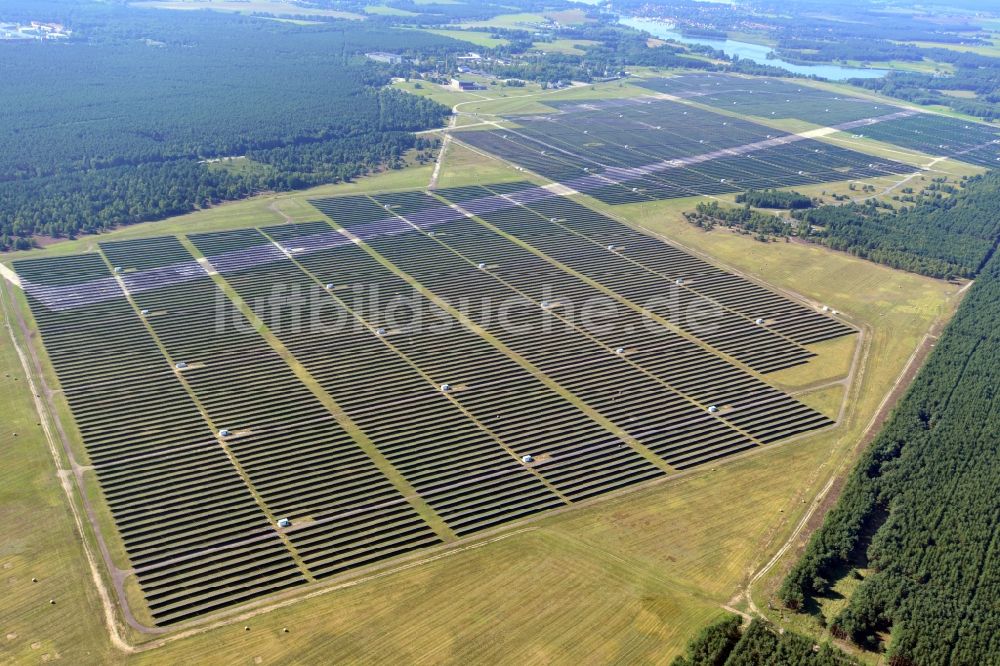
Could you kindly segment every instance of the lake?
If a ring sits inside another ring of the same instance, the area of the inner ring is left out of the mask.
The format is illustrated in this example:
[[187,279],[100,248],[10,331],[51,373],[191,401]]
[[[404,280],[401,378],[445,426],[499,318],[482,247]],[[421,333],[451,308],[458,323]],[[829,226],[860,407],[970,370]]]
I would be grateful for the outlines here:
[[657,20],[628,17],[620,17],[619,22],[624,25],[648,32],[658,38],[672,40],[683,43],[705,45],[724,52],[729,56],[735,56],[758,63],[782,68],[797,74],[817,76],[834,81],[840,81],[852,78],[879,78],[885,75],[888,70],[847,67],[831,64],[803,65],[791,63],[775,57],[767,58],[772,51],[772,47],[727,39],[722,40],[695,38],[687,37],[674,30],[672,24]]

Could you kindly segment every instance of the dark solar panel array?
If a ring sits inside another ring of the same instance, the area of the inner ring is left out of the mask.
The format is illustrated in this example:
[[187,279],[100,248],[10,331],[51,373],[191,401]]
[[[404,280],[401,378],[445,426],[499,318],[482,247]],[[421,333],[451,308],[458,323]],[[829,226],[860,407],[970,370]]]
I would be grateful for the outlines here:
[[[619,308],[610,330],[596,331],[555,316],[566,311],[569,300],[578,305],[596,297],[608,301],[608,296],[469,219],[452,220],[453,210],[420,193],[374,196],[379,205],[369,205],[360,197],[315,201],[316,205],[348,229],[366,229],[376,222],[383,232],[367,241],[373,248],[433,292],[453,303],[476,302],[469,315],[510,347],[675,466],[684,467],[829,424],[829,420],[677,334],[628,308]],[[402,228],[390,232],[386,211],[403,215],[428,232]],[[509,207],[498,207],[497,215],[533,213]],[[447,222],[436,221],[433,211],[440,211]]]
[[[306,582],[293,558],[204,419],[99,255],[92,254],[15,262],[15,268],[27,287],[27,298],[38,327],[133,568],[157,625],[168,625]],[[87,292],[91,297],[84,306],[75,305],[73,291]]]
[[[663,474],[491,345],[417,293],[411,287],[354,244],[344,244],[326,223],[275,226],[263,230],[295,256],[308,274],[289,260],[227,273],[227,280],[248,300],[280,283],[305,303],[305,310],[319,315],[321,325],[296,330],[289,318],[296,308],[291,299],[282,306],[283,317],[268,317],[267,324],[401,473],[458,534],[465,534],[553,507],[583,498]],[[210,254],[258,245],[265,238],[255,230],[193,237],[199,248]],[[328,236],[330,248],[298,254],[300,243],[319,244]],[[519,459],[525,455],[535,458],[528,464]]]
[[1000,168],[1000,128],[969,121],[932,114],[920,114],[858,129],[863,136],[919,151],[929,155],[950,157],[965,162],[990,169]]
[[693,73],[674,77],[654,78],[636,82],[639,86],[721,109],[729,110],[745,115],[776,119],[796,118],[824,126],[833,126],[843,123],[881,116],[900,111],[902,107],[881,100],[877,101],[813,87],[798,81],[761,77],[741,77],[722,74],[705,74]]
[[[523,241],[576,272],[654,314],[760,372],[770,372],[806,362],[814,354],[763,325],[755,324],[756,317],[747,317],[722,307],[692,288],[696,279],[693,275],[681,282],[659,275],[628,259],[630,249],[624,238],[601,245],[574,233],[563,220],[576,219],[579,215],[575,205],[562,198],[552,198],[531,204],[550,218],[526,214],[523,209],[511,209],[481,216],[499,229]],[[450,193],[441,190],[441,195],[447,198]],[[491,194],[483,189],[483,196]]]
[[[717,304],[738,317],[720,322],[717,330],[699,337],[762,372],[788,367],[803,358],[789,349],[774,357],[775,336],[750,335],[754,331],[772,331],[793,348],[855,333],[856,329],[816,310],[782,296],[747,279],[714,266],[684,251],[632,228],[564,197],[530,198],[526,206],[537,213],[537,217],[521,218],[504,230],[527,240],[529,235],[539,240],[529,242],[560,260],[586,275],[641,303],[652,303],[667,290],[677,300],[668,299],[668,312],[687,313],[692,302],[691,294]],[[492,192],[508,195],[515,200],[535,187],[529,183],[509,183],[488,186]],[[735,334],[733,352],[724,340],[716,342],[717,337]],[[587,261],[576,255],[577,250],[593,260]]]
[[[828,420],[698,345],[638,314],[635,310],[615,304],[598,289],[566,273],[546,260],[470,220],[436,227],[434,239],[468,259],[485,260],[489,273],[537,303],[547,300],[560,303],[563,310],[573,307],[579,314],[580,328],[609,348],[622,348],[629,359],[652,376],[702,404],[720,406],[723,418],[760,441],[771,441],[828,424]],[[484,220],[502,227],[508,223],[530,225],[537,217],[521,207],[481,214]],[[610,304],[614,314],[590,325],[585,321],[587,304]],[[716,381],[724,376],[729,383],[725,391],[707,388],[709,377]],[[713,323],[709,318],[701,337],[712,337]]]
[[[172,361],[187,363],[182,375],[217,429],[231,431],[224,440],[255,489],[275,518],[288,518],[292,524],[284,533],[313,577],[323,577],[439,542],[438,538],[403,495],[376,466],[315,395],[311,393],[282,358],[252,326],[175,237],[104,243],[100,244],[111,263],[124,269],[123,279]],[[196,276],[182,281],[162,279],[165,271]],[[145,271],[152,271],[158,282],[150,284]],[[133,275],[127,271],[132,268],[143,269]],[[264,302],[265,311],[274,303]]]
[[[653,90],[691,99],[696,102],[749,115],[767,118],[795,118],[825,126],[867,119],[879,120],[880,116],[899,112],[904,108],[879,100],[873,100],[815,88],[803,84],[779,79],[735,77],[717,74],[692,74],[674,77],[646,80],[638,84]],[[981,123],[930,113],[917,112],[905,117],[886,120],[845,130],[859,137],[867,137],[936,156],[945,156],[988,168],[996,168],[1000,162],[1000,128]]]
[[782,132],[762,125],[667,100],[646,100],[632,105],[527,117],[510,117],[519,127],[486,131],[478,130],[455,133],[455,138],[608,203],[614,204],[827,182],[913,171],[913,167]]

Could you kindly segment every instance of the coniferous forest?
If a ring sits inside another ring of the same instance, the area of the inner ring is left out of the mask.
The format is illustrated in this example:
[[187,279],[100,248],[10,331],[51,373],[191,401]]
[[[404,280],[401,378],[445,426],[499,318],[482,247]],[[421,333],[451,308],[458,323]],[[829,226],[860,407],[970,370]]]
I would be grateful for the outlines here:
[[704,628],[689,644],[685,654],[672,661],[672,666],[850,666],[859,663],[828,644],[816,645],[807,637],[788,631],[780,632],[763,621],[754,619],[746,629],[741,629],[741,618],[736,615],[732,615]]
[[[206,12],[193,21],[186,14],[109,6],[76,16],[74,26],[87,38],[63,43],[4,44],[0,68],[5,94],[0,123],[0,245],[25,246],[32,234],[66,236],[172,215],[265,190],[282,190],[347,179],[378,169],[396,166],[406,151],[428,145],[412,131],[443,125],[448,109],[429,100],[384,88],[390,74],[362,55],[390,43],[401,53],[461,51],[469,45],[427,33],[344,21],[305,26]],[[252,168],[226,169],[212,159],[239,156],[249,158]]]
[[989,173],[967,180],[964,189],[953,192],[953,196],[945,196],[938,190],[932,189],[912,206],[894,209],[868,203],[853,203],[827,206],[793,212],[793,216],[811,226],[808,235],[810,240],[883,264],[939,278],[974,277],[994,251],[1000,236],[1000,172]]
[[750,190],[736,195],[735,199],[736,203],[744,203],[750,206],[760,208],[789,209],[802,209],[812,207],[813,203],[811,198],[795,191],[776,190],[772,188],[763,190]]
[[852,566],[864,572],[861,584],[830,624],[833,633],[872,648],[880,632],[891,630],[890,664],[903,665],[989,664],[988,655],[1000,655],[1000,530],[1000,260],[1000,256],[993,256],[977,279],[922,370],[889,421],[854,470],[840,498],[779,591],[786,606],[807,609],[817,596],[827,594],[834,580]]

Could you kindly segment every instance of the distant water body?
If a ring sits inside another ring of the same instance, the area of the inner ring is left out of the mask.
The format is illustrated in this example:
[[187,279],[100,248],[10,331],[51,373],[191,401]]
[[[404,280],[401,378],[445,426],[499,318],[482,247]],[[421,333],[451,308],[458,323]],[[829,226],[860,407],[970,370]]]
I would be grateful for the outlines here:
[[888,70],[846,67],[830,64],[805,65],[793,64],[775,57],[766,57],[772,51],[771,47],[728,39],[718,40],[687,37],[674,30],[671,24],[656,20],[628,17],[623,17],[618,20],[624,25],[648,32],[658,38],[674,40],[682,43],[705,45],[724,52],[729,56],[734,56],[761,64],[783,68],[793,73],[809,76],[813,75],[834,81],[840,81],[852,78],[879,78],[885,76]]

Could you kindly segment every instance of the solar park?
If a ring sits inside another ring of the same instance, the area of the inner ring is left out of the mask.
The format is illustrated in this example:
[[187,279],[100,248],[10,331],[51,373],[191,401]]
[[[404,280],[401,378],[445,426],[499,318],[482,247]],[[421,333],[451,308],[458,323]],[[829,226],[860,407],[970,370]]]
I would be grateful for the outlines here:
[[735,111],[741,114],[763,118],[796,118],[823,126],[831,126],[859,120],[874,119],[904,110],[904,108],[887,102],[856,97],[809,86],[796,81],[762,77],[756,78],[706,74],[688,74],[674,77],[648,79],[639,83],[642,87],[674,98],[698,102],[717,109]]
[[[809,362],[811,342],[856,333],[851,327],[527,182],[500,186],[315,200],[328,221],[101,243],[97,253],[16,262],[16,269],[147,605],[158,627],[181,624],[241,603],[463,537],[832,425],[833,421],[765,382],[765,373]],[[613,326],[590,328],[567,315],[570,304],[597,298],[614,305]],[[698,308],[711,312],[714,325],[698,327],[677,314]],[[275,305],[253,311],[266,328],[255,327],[239,304]],[[462,314],[454,306],[473,296],[487,305]],[[385,303],[406,297],[404,322]],[[644,307],[666,292],[676,293],[676,302]],[[317,321],[302,327],[302,311]]]
[[[155,630],[184,626],[271,596],[483,536],[561,509],[802,437],[835,426],[834,420],[779,387],[771,377],[815,361],[817,345],[859,333],[844,317],[790,297],[587,207],[566,192],[578,191],[613,204],[904,173],[914,168],[721,113],[734,99],[745,116],[770,116],[791,83],[695,75],[646,82],[659,96],[553,104],[553,114],[516,117],[516,126],[456,133],[456,139],[560,183],[563,189],[523,181],[312,199],[312,221],[98,243],[94,252],[14,262],[34,319],[127,556]],[[897,123],[941,123],[933,117],[820,92],[802,94],[794,116],[816,123],[828,107],[842,131],[890,131]],[[991,160],[991,143],[961,135],[979,147],[962,155]],[[684,97],[720,108],[718,113],[684,103]]]
[[982,167],[994,168],[1000,160],[1000,129],[989,125],[936,114],[913,112],[885,101],[876,101],[801,85],[794,82],[775,79],[692,74],[644,81],[641,85],[654,91],[751,116],[763,118],[795,118],[826,127],[846,123],[845,131],[860,137],[866,137],[932,155],[949,157]]
[[505,116],[506,126],[488,130],[471,130],[455,134],[464,143],[506,159],[527,170],[613,205],[700,195],[717,195],[745,190],[787,187],[913,172],[912,166],[817,140],[807,132],[794,134],[750,120],[796,119],[815,124],[824,134],[841,132],[856,138],[869,138],[935,156],[949,157],[978,166],[993,167],[1000,159],[1000,130],[990,126],[811,87],[789,81],[710,74],[693,74],[640,81],[651,93],[647,96],[590,103],[571,102],[551,104],[553,113]]
[[[720,194],[750,189],[793,186],[911,172],[912,166],[868,155],[755,123],[674,101],[649,96],[608,105],[571,104],[555,106],[557,111],[548,115],[510,117],[518,126],[456,133],[457,139],[519,165],[523,168],[612,205],[691,196]],[[845,128],[855,126],[851,122],[840,125]]]

